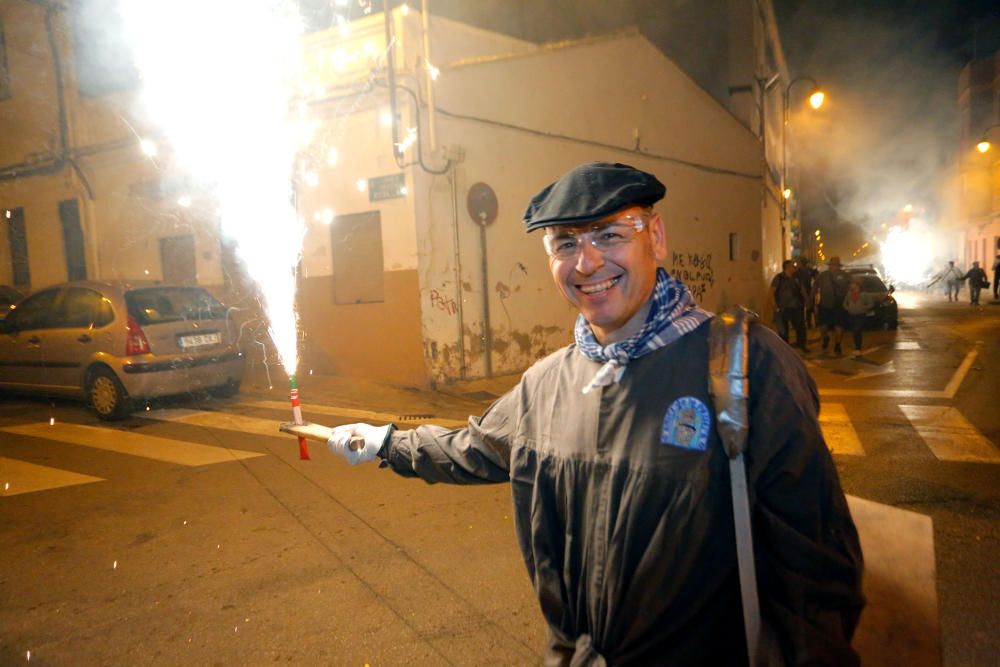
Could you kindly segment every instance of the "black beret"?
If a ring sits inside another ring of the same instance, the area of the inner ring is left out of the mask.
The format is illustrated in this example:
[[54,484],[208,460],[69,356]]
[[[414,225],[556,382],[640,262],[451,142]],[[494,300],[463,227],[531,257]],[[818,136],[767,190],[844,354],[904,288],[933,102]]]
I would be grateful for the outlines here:
[[523,217],[528,232],[548,226],[581,224],[598,220],[629,206],[650,206],[662,199],[666,191],[665,186],[653,175],[621,163],[591,162],[576,167],[533,197]]

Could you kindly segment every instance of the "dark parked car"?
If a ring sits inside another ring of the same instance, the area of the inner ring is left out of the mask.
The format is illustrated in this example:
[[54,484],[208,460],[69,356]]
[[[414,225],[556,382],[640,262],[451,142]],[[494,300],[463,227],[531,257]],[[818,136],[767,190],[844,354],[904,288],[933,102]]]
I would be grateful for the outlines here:
[[0,285],[0,318],[4,317],[24,296],[20,291],[13,287],[6,285]]
[[0,389],[86,398],[101,419],[118,419],[130,413],[134,401],[207,389],[220,396],[237,393],[244,373],[244,359],[237,347],[234,327],[228,319],[226,308],[202,288],[145,283],[80,281],[42,289],[22,301],[0,323]]
[[867,316],[866,328],[891,329],[898,329],[898,304],[892,295],[895,290],[894,286],[886,286],[875,268],[859,268],[849,267],[844,269],[852,278],[856,276],[861,280],[861,291],[870,295],[876,306]]

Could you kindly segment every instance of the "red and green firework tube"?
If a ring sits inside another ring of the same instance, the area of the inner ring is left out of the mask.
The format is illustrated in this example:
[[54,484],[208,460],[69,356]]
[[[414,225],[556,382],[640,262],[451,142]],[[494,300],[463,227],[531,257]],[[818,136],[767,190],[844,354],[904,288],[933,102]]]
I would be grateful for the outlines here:
[[[303,424],[302,412],[300,406],[299,393],[294,375],[289,375],[290,385],[290,397],[292,408],[294,424],[298,425]],[[298,436],[300,460],[310,460],[307,442],[304,437]]]

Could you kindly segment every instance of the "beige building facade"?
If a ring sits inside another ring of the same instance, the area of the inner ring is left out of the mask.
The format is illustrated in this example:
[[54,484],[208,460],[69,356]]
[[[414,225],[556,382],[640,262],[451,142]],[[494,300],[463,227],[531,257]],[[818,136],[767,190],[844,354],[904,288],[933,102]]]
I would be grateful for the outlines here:
[[[963,259],[966,270],[975,260],[989,272],[1000,253],[1000,51],[991,57],[972,61],[962,71],[959,78],[958,103],[960,118],[960,141],[957,161],[958,176],[954,184],[959,193],[953,199],[957,208],[956,257]],[[989,150],[979,150],[979,144],[985,140],[989,142]]]
[[[298,311],[300,316],[302,369],[420,386],[520,371],[572,339],[573,313],[553,288],[539,237],[525,234],[520,218],[529,197],[569,168],[590,159],[624,162],[657,174],[669,190],[659,209],[666,219],[669,254],[664,267],[685,281],[705,307],[714,311],[736,302],[764,311],[765,286],[791,248],[777,198],[777,133],[780,129],[780,86],[767,86],[784,69],[768,3],[748,3],[733,15],[730,33],[747,55],[733,66],[732,96],[726,105],[712,97],[636,30],[569,43],[539,45],[432,16],[425,20],[415,11],[369,16],[349,26],[303,37],[306,93],[301,101],[315,127],[312,144],[298,168],[297,206],[307,228],[299,274]],[[4,225],[0,242],[0,281],[34,289],[85,272],[88,278],[152,279],[199,283],[227,295],[234,266],[207,203],[164,175],[163,157],[144,155],[138,137],[154,136],[136,110],[135,88],[89,95],[78,90],[69,16],[20,0],[0,0],[10,92],[0,104],[0,209],[22,223]]]

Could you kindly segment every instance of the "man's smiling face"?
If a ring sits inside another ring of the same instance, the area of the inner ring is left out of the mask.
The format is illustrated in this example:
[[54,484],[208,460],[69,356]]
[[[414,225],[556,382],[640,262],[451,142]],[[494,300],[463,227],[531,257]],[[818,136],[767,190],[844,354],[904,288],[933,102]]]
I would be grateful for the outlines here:
[[631,241],[614,246],[602,252],[588,242],[580,243],[580,253],[571,259],[549,258],[551,271],[555,282],[567,300],[577,308],[590,325],[598,341],[605,345],[628,338],[638,332],[648,315],[650,297],[655,284],[657,263],[666,257],[663,222],[659,215],[635,206],[626,208],[597,222],[578,226],[560,226],[547,229],[545,234],[556,235],[565,232],[579,234],[629,216],[633,218],[643,218],[646,226]]

